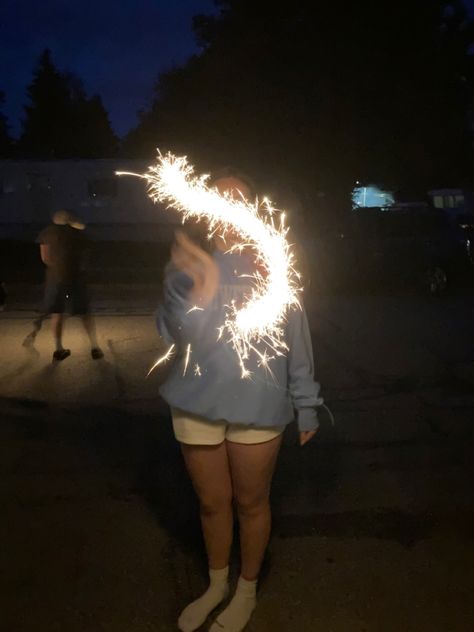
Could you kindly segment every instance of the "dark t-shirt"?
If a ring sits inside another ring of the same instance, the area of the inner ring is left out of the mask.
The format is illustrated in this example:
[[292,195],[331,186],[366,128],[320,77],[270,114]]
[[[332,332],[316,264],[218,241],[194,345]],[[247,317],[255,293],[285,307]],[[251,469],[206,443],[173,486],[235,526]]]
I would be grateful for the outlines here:
[[60,225],[52,224],[41,231],[37,239],[38,243],[47,245],[49,248],[51,263],[47,269],[47,282],[74,282],[81,279],[87,240],[82,230],[75,229],[67,225]]

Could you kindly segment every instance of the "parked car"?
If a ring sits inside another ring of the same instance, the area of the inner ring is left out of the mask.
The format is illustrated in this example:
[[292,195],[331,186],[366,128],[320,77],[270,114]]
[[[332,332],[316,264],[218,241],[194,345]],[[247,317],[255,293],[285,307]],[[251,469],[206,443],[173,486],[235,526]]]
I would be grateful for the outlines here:
[[426,205],[404,205],[387,208],[359,208],[351,213],[346,222],[330,235],[315,241],[311,263],[314,285],[325,287],[367,287],[378,289],[397,286],[417,288],[435,295],[441,295],[448,289],[472,277],[473,270],[472,245],[467,233],[443,211]]

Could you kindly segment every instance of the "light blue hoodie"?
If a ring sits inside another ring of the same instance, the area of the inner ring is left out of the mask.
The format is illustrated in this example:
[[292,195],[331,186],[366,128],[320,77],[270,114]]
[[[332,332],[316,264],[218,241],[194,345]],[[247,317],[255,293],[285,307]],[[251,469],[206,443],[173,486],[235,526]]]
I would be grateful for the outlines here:
[[[217,250],[212,254],[220,272],[219,290],[211,303],[205,310],[190,311],[193,306],[187,298],[193,282],[187,275],[169,266],[164,279],[164,299],[157,312],[157,324],[160,334],[169,345],[175,344],[175,353],[169,375],[161,387],[160,393],[170,406],[179,408],[212,420],[224,420],[256,427],[285,426],[296,417],[300,431],[315,430],[318,426],[316,408],[324,403],[319,396],[320,385],[314,381],[313,355],[309,329],[305,312],[299,309],[290,311],[285,328],[285,337],[289,350],[286,356],[277,357],[269,362],[270,370],[259,366],[254,353],[245,363],[251,373],[251,377],[243,379],[236,352],[224,338],[218,341],[218,328],[223,325],[228,307],[234,299],[238,305],[251,286],[248,278],[241,278],[254,272],[252,259],[244,255],[224,253]],[[188,344],[191,348],[188,364],[185,372]]]

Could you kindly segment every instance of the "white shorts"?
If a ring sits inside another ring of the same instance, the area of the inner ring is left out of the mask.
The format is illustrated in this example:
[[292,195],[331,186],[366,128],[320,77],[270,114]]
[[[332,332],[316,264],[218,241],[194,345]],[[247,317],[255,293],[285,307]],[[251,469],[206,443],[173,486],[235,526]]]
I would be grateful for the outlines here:
[[257,444],[269,441],[281,435],[286,426],[274,426],[259,428],[237,423],[229,423],[224,420],[220,421],[211,421],[198,415],[175,408],[171,408],[174,433],[177,440],[182,443],[192,445],[218,445],[225,440],[236,443],[249,444]]

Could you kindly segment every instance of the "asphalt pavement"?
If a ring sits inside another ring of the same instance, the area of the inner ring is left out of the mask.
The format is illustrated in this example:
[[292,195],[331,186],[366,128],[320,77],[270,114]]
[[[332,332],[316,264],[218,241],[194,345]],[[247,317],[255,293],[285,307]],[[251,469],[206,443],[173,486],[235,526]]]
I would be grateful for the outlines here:
[[[335,428],[323,413],[317,438],[302,449],[297,444],[295,427],[287,428],[273,487],[274,529],[259,589],[259,603],[248,632],[466,632],[472,630],[474,571],[473,429],[474,417],[474,296],[464,293],[439,300],[408,294],[393,296],[308,296],[308,309],[314,340],[317,376],[336,419]],[[163,348],[154,328],[153,311],[159,292],[155,287],[104,289],[96,292],[97,327],[105,359],[93,361],[79,322],[74,318],[66,323],[65,340],[73,355],[62,363],[53,364],[49,321],[45,322],[34,347],[22,347],[35,314],[18,287],[0,321],[0,504],[0,629],[9,632],[135,632],[176,630],[176,616],[205,586],[205,565],[196,502],[171,431],[168,410],[157,394],[163,371],[145,374]],[[231,565],[234,579],[239,571],[237,550]]]

